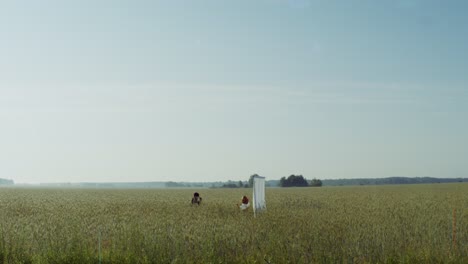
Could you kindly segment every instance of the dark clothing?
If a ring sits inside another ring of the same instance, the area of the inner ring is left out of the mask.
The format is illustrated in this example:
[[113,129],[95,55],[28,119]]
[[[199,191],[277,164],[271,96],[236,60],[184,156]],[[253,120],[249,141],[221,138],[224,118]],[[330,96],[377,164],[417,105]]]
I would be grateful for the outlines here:
[[193,204],[198,204],[198,206],[201,202],[202,200],[202,196],[201,198],[198,192],[195,192],[191,202]]
[[248,204],[249,202],[249,200],[245,195],[242,200],[243,205],[244,204]]

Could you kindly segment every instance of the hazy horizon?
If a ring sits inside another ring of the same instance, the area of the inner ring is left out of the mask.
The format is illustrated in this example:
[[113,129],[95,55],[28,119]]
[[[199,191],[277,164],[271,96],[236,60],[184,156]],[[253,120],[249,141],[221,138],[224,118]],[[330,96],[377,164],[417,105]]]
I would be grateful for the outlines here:
[[[152,181],[121,181],[117,180],[113,181],[73,181],[75,182],[67,181],[37,182],[14,182],[14,185],[44,185],[51,184],[49,185],[62,184],[82,184],[86,183],[93,184],[105,184],[109,183],[122,184],[133,184],[156,183],[161,183],[161,184],[170,182],[181,183],[193,184],[200,183],[225,183],[230,181],[237,184],[241,180],[243,183],[248,182],[248,176],[247,178],[237,179],[220,180],[206,181],[173,181],[175,180],[160,181],[156,180]],[[423,176],[419,177],[395,176],[389,176],[391,177],[371,178],[348,178],[350,177],[327,179],[319,179],[325,181],[329,180],[330,181],[357,180],[376,179],[399,178],[429,178],[449,180],[450,179],[463,179],[465,183],[468,177],[448,178],[446,177],[440,178]],[[432,184],[436,182],[411,182],[409,183],[385,183],[385,185],[418,184]],[[361,185],[374,185],[372,186],[384,185],[384,183],[367,183]],[[266,181],[280,181],[280,178],[274,179],[266,177]],[[187,186],[187,188],[207,188],[209,187],[191,186]],[[304,177],[308,182],[315,178],[311,178]],[[441,182],[444,183],[458,183],[458,180],[453,182]],[[167,187],[167,186],[163,188],[181,188],[181,186],[177,187]],[[353,184],[347,184],[342,186],[353,186]],[[329,186],[338,186],[336,185],[326,185]],[[289,175],[285,175],[286,179]],[[112,186],[117,188],[119,186]]]
[[0,145],[0,178],[11,179],[18,183],[65,182],[127,182],[172,181],[200,182],[246,180],[254,172],[273,180],[293,174],[302,174],[306,179],[381,178],[396,176],[449,178],[468,177],[468,73],[468,32],[467,1],[400,0],[384,2],[366,1],[259,0],[255,1],[89,1],[50,0],[46,3],[35,1],[13,1],[0,3]]

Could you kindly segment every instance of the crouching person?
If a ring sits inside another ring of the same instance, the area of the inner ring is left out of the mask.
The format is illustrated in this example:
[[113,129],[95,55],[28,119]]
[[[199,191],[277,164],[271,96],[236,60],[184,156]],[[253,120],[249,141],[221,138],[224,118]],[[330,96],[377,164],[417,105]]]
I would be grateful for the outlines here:
[[193,197],[191,201],[192,206],[194,204],[200,205],[201,201],[202,201],[202,197],[200,196],[198,192],[195,192],[193,195]]
[[247,196],[243,196],[241,202],[241,204],[238,204],[238,205],[241,210],[245,210],[250,207],[250,205],[249,200]]

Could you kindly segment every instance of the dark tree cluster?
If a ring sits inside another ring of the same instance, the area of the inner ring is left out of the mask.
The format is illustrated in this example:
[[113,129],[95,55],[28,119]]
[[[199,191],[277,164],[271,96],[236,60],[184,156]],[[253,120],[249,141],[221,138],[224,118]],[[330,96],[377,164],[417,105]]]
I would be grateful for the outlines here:
[[284,177],[283,176],[280,180],[280,186],[283,187],[307,187],[308,185],[308,183],[306,179],[301,175],[290,175],[288,178]]
[[310,186],[313,187],[321,187],[323,184],[321,180],[319,179],[314,178],[314,179],[310,181]]

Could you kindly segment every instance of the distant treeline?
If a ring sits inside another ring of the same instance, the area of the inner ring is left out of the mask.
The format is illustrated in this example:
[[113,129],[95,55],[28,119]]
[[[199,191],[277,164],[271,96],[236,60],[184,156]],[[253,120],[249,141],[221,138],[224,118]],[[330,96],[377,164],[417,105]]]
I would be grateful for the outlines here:
[[14,181],[12,180],[0,178],[0,185],[13,185],[14,183]]
[[334,186],[357,185],[377,185],[400,184],[418,184],[441,183],[468,182],[468,178],[444,178],[422,177],[390,177],[386,178],[366,178],[346,179],[322,180],[324,186]]
[[[422,177],[399,177],[377,178],[334,179],[326,179],[322,180],[318,179],[308,180],[301,175],[292,175],[288,177],[284,177],[280,180],[267,180],[265,183],[266,187],[282,187],[305,186],[338,186],[361,185],[378,185],[401,184],[418,184],[441,183],[445,183],[468,182],[468,178],[444,178]],[[248,181],[202,182],[175,182],[171,181],[165,182],[103,182],[61,183],[45,183],[38,185],[43,187],[76,188],[119,188],[123,189],[158,188],[247,188],[252,186],[252,178]],[[14,181],[0,178],[0,185],[14,185]],[[26,185],[34,187],[36,185]]]
[[[338,186],[361,185],[378,185],[401,184],[419,184],[442,183],[449,183],[464,182],[468,182],[468,178],[444,178],[422,177],[390,177],[386,178],[365,178],[343,179],[332,179],[316,180],[309,181],[309,187],[315,182],[321,181],[322,186]],[[266,182],[266,186],[272,187],[276,187],[285,186],[280,180],[270,180]],[[283,181],[285,180],[285,177],[282,177]]]
[[[291,175],[288,177],[283,177],[279,180],[267,180],[265,184],[268,187],[305,187],[338,186],[361,185],[380,185],[403,184],[418,184],[443,183],[468,182],[468,178],[444,178],[422,177],[399,177],[377,178],[365,178],[321,180],[316,178],[309,180],[301,175]],[[246,188],[252,185],[251,178],[248,182],[236,181],[209,183],[205,183],[204,187],[219,188]],[[186,183],[181,183],[177,184],[173,183],[165,187],[197,187]]]

